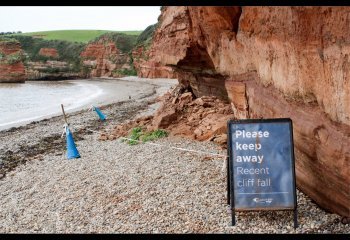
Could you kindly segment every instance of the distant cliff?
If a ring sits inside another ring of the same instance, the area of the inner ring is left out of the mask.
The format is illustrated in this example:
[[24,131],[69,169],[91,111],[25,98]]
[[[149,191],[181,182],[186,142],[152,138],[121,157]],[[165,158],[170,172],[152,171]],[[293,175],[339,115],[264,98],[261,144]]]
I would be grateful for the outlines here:
[[34,38],[30,36],[18,35],[11,36],[11,39],[15,39],[21,43],[23,49],[27,55],[27,59],[24,63],[25,68],[27,73],[26,77],[30,80],[58,80],[84,78],[97,77],[119,77],[127,75],[136,75],[130,56],[130,53],[136,42],[138,36],[119,33],[109,32],[100,36],[86,44],[82,43],[59,40],[46,40],[39,38]]
[[132,48],[136,40],[136,36],[129,36],[124,34],[116,33],[112,33],[108,34],[105,34],[93,41],[88,44],[87,45],[80,55],[84,69],[83,70],[87,77],[119,77],[129,75],[134,72],[130,57],[129,52]]
[[0,83],[20,83],[24,82],[26,77],[25,70],[23,63],[25,56],[23,51],[19,42],[13,39],[0,38]]
[[19,35],[15,35],[10,38],[15,39],[21,43],[22,47],[28,57],[24,63],[26,70],[26,78],[29,80],[59,80],[80,78],[84,77],[81,71],[80,58],[79,56],[85,45],[86,44],[57,40],[46,40],[39,38],[34,38],[30,36]]

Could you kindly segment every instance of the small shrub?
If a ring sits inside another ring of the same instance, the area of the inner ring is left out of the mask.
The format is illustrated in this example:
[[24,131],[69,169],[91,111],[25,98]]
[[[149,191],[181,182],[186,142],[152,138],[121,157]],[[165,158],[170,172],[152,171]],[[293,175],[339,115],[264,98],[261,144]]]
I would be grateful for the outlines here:
[[100,39],[103,38],[108,39],[114,42],[117,48],[123,53],[127,53],[131,51],[135,45],[138,37],[137,35],[128,35],[123,33],[113,32],[108,32],[106,33],[101,35],[90,41],[89,43],[96,42]]
[[5,42],[14,43],[18,43],[18,41],[17,40],[10,37],[2,36],[0,38],[0,42]]
[[133,68],[129,69],[118,69],[113,71],[113,73],[115,73],[126,76],[136,76],[137,74],[136,70]]
[[133,140],[129,140],[128,143],[130,145],[134,145],[138,144],[138,140],[139,141],[142,134],[142,130],[141,127],[136,127],[138,128],[133,128],[131,132],[131,133],[128,138],[132,139]]
[[150,132],[146,133],[140,137],[143,142],[152,141],[160,138],[167,137],[168,133],[164,130],[158,129],[157,130]]
[[122,140],[124,141],[128,141],[126,142],[130,145],[135,145],[139,143],[140,141],[145,142],[151,141],[168,136],[168,134],[165,130],[159,129],[149,132],[143,132],[141,127],[136,127],[135,129],[134,127],[128,136],[128,138],[132,140]]
[[157,27],[157,24],[154,24],[149,26],[138,36],[136,43],[138,45],[142,45],[146,42],[150,41],[150,38],[151,40]]
[[18,52],[5,56],[1,57],[2,61],[3,59],[5,63],[10,64],[14,64],[25,60],[26,58],[26,56],[23,51],[18,51]]

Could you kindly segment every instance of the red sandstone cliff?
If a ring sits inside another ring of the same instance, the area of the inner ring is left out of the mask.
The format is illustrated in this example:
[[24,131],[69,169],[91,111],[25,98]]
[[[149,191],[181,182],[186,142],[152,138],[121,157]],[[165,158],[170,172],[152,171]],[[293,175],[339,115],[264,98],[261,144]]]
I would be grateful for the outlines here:
[[350,67],[349,61],[350,47],[350,7],[345,7],[164,7],[160,17],[159,26],[154,35],[148,61],[155,64],[170,66],[176,71],[180,83],[191,88],[195,96],[214,95],[230,102],[236,118],[275,118],[286,117],[293,119],[296,163],[297,186],[324,208],[344,216],[350,216],[350,176],[349,172],[350,154],[350,83],[349,79]]
[[58,51],[54,48],[41,48],[39,52],[39,55],[48,57],[57,58],[59,57]]
[[64,61],[50,60],[46,60],[48,61],[28,61],[26,65],[26,75],[28,80],[54,80],[75,79],[84,77],[81,73],[77,72],[71,71],[72,67],[72,64],[70,64]]
[[137,47],[132,51],[133,63],[139,77],[148,78],[177,78],[177,75],[175,71],[170,67],[148,59],[150,54],[149,50],[146,50],[145,46],[140,46],[138,47]]
[[130,68],[129,64],[128,66],[129,58],[127,54],[121,53],[115,45],[115,43],[110,40],[106,38],[102,38],[95,42],[88,44],[84,51],[80,55],[82,59],[85,66],[91,69],[90,77],[111,77],[116,76],[117,78],[120,74],[116,71],[119,69],[128,69]]
[[25,81],[25,69],[23,64],[23,60],[24,54],[22,50],[19,42],[12,39],[7,40],[3,39],[0,39],[0,83],[16,83]]

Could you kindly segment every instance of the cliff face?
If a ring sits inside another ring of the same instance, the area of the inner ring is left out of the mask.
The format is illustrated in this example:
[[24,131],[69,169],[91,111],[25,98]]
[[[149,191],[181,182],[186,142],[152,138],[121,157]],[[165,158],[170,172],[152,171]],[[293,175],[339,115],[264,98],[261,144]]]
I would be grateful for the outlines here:
[[27,62],[26,67],[27,79],[30,80],[54,80],[75,79],[84,77],[80,74],[81,73],[71,71],[71,65],[64,61],[48,60],[45,62],[35,61],[37,62],[29,61]]
[[[58,61],[59,55],[58,50],[54,48],[41,48],[38,53],[38,55],[43,56],[47,58],[46,60],[31,61],[27,61],[26,66],[27,80],[57,80],[72,79],[83,78],[82,74],[77,71],[73,71],[73,64],[65,61]],[[76,57],[79,58],[79,56]]]
[[149,26],[139,35],[135,46],[132,52],[133,64],[138,76],[146,78],[177,78],[177,74],[171,67],[167,66],[155,61],[151,58],[153,54],[153,50],[150,46],[152,42],[155,30],[157,29],[157,24]]
[[105,38],[101,38],[96,42],[88,44],[84,51],[80,55],[83,61],[83,65],[90,69],[89,77],[117,77],[121,74],[118,74],[118,69],[129,69],[130,67],[128,63],[130,58],[125,54],[121,53],[115,45],[115,43]]
[[11,40],[8,41],[0,39],[0,83],[20,83],[25,81],[26,74],[25,73],[25,69],[23,64],[23,60],[24,54],[19,43],[19,42]]
[[39,55],[48,57],[57,58],[59,57],[58,51],[54,48],[41,48],[39,51]]
[[176,73],[171,67],[163,65],[158,62],[154,61],[151,59],[149,59],[150,52],[143,46],[140,46],[135,48],[132,52],[133,59],[133,63],[139,77],[148,78],[177,78],[177,74]]
[[318,203],[321,207],[344,216],[350,216],[349,170],[350,152],[350,83],[349,79],[350,67],[349,61],[350,45],[350,7],[163,7],[158,28],[155,33],[149,56],[150,60],[160,65],[171,66],[176,72],[180,83],[188,87],[198,97],[205,95],[213,95],[230,102],[236,118],[274,118],[287,117],[293,120],[296,163],[297,186]]

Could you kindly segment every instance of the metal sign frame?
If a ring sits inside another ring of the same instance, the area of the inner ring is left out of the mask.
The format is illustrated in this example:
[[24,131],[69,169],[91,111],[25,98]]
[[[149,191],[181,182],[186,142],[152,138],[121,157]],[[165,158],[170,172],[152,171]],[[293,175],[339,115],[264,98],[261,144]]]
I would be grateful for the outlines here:
[[[295,165],[294,148],[293,135],[293,131],[292,120],[289,118],[278,118],[274,119],[255,119],[233,120],[229,120],[227,123],[228,134],[227,145],[227,203],[229,206],[231,211],[232,225],[233,227],[236,222],[235,215],[235,211],[257,211],[280,210],[289,210],[294,212],[294,228],[298,228],[297,213],[297,201],[296,188]],[[290,134],[291,154],[290,159],[291,157],[292,179],[292,185],[294,200],[294,204],[293,208],[272,208],[264,209],[266,208],[242,209],[235,209],[235,196],[234,198],[235,191],[234,186],[233,152],[231,148],[232,144],[232,136],[231,124],[260,124],[262,123],[288,123],[289,127]]]

